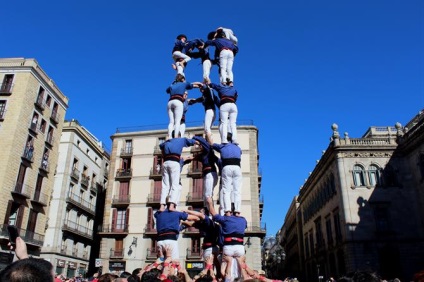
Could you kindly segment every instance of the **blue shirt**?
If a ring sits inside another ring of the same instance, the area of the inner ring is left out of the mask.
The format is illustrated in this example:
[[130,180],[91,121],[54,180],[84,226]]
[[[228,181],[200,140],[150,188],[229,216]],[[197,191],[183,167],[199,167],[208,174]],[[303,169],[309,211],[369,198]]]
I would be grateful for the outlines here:
[[183,81],[185,82],[175,82],[175,81],[166,89],[166,93],[170,94],[171,96],[174,95],[180,95],[182,96],[184,94],[185,90],[189,90],[193,88],[193,85],[189,82]]
[[213,149],[221,153],[221,159],[241,159],[242,152],[241,149],[238,145],[232,143],[218,144],[214,143],[212,146]]
[[162,212],[158,211],[157,211],[154,216],[156,219],[156,226],[158,234],[159,235],[163,233],[172,232],[176,232],[174,233],[178,234],[180,230],[180,220],[187,220],[188,216],[188,214],[184,212],[174,211],[170,211],[167,209]]
[[183,137],[185,138],[173,138],[166,141],[160,144],[159,146],[165,156],[171,154],[180,156],[184,147],[187,147],[192,146],[196,143],[194,139],[190,139]]
[[226,97],[232,97],[236,99],[238,95],[237,90],[233,87],[235,86],[219,85],[221,84],[210,83],[209,86],[214,89],[218,92],[219,98]]
[[233,236],[239,236],[243,237],[245,233],[245,229],[247,228],[247,222],[245,218],[244,217],[231,215],[232,216],[222,216],[218,214],[217,214],[213,216],[213,220],[221,224],[222,229],[222,233],[224,237]]
[[205,47],[210,46],[215,46],[217,50],[221,51],[224,49],[228,49],[233,51],[236,50],[238,51],[238,47],[230,40],[226,38],[217,38],[213,40],[209,40],[205,42]]

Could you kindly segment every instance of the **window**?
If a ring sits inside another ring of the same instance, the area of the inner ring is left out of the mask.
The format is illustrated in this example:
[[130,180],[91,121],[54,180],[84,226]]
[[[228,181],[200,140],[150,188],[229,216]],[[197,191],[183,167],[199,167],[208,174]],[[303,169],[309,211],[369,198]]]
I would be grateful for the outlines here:
[[197,178],[193,179],[192,195],[193,199],[201,199],[203,196],[203,179],[201,178]]
[[309,257],[310,255],[310,249],[309,245],[308,234],[305,234],[305,238],[304,239],[305,243],[305,247],[306,257]]
[[[421,175],[421,181],[423,181],[424,179],[424,153],[421,153],[419,156],[418,164],[420,173]],[[1,117],[1,103],[0,105],[0,119]]]
[[390,231],[389,212],[388,206],[386,205],[378,205],[374,207],[374,217],[376,225],[376,232],[384,234]]
[[369,168],[368,175],[369,173],[369,182],[371,186],[376,186],[381,184],[380,176],[380,172],[379,167],[378,167],[375,165],[371,165]]
[[39,130],[44,134],[46,130],[46,124],[47,124],[45,120],[43,119],[42,118],[40,125]]
[[43,176],[39,174],[38,175],[36,183],[35,191],[34,196],[34,200],[39,202],[41,193],[43,181]]
[[49,108],[51,105],[52,99],[50,95],[47,95],[46,100],[46,104]]
[[320,217],[315,221],[316,243],[318,248],[320,248],[324,246],[322,231],[321,224],[321,217]]
[[112,224],[112,228],[113,230],[117,230],[126,231],[128,226],[129,210],[127,209],[114,209],[113,211]]
[[127,154],[132,154],[132,149],[133,151],[132,144],[132,140],[125,140],[125,144],[124,153]]
[[331,246],[333,243],[332,226],[331,221],[331,217],[329,216],[327,216],[325,220],[326,220],[326,230],[327,242],[328,246]]
[[387,165],[385,168],[383,173],[384,177],[384,185],[388,187],[393,187],[398,186],[397,175],[395,170],[391,165]]
[[129,182],[120,182],[119,192],[119,196],[118,196],[120,201],[128,201],[129,199]]
[[315,250],[314,249],[314,245],[313,232],[314,231],[310,230],[309,235],[309,242],[311,250],[311,254],[314,254]]
[[342,236],[341,225],[340,220],[340,216],[338,210],[337,210],[333,212],[333,216],[334,224],[335,228],[336,242],[341,242]]
[[353,169],[353,177],[354,185],[357,187],[361,186],[365,186],[364,169],[363,167],[359,165],[355,165]]
[[123,158],[122,161],[122,169],[125,170],[129,170],[131,167],[131,158]]
[[3,81],[1,85],[0,86],[0,94],[11,94],[12,90],[14,75],[12,74],[6,74],[3,79]]
[[44,103],[43,105],[44,98],[44,94],[45,90],[41,87],[40,87],[38,92],[37,99],[35,104],[43,109],[44,109]]
[[54,140],[53,136],[54,130],[52,126],[51,127],[50,125],[48,130],[46,142],[50,144],[51,145],[53,145]]
[[33,145],[34,141],[33,137],[29,136],[26,143],[26,147],[25,147],[23,156],[26,160],[31,161],[32,161],[34,152],[34,147]]
[[30,128],[31,130],[35,132],[37,128],[39,116],[38,113],[34,113],[31,121]]
[[4,116],[6,111],[6,102],[5,100],[1,100],[0,103],[0,121],[3,121],[4,120]]

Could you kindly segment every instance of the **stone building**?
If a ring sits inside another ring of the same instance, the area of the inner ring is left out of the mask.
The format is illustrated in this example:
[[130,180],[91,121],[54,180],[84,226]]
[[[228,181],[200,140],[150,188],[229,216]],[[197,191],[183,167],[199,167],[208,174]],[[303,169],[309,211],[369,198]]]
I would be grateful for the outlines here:
[[98,240],[94,239],[95,228],[100,220],[95,216],[103,213],[104,203],[103,195],[107,182],[109,163],[109,154],[104,148],[101,142],[75,120],[64,122],[62,135],[60,139],[58,161],[54,182],[53,192],[51,196],[47,227],[41,256],[53,263],[56,273],[71,277],[87,272],[91,253],[93,256],[91,261],[94,265],[94,259],[98,257]]
[[[336,277],[357,270],[365,270],[376,271],[385,279],[399,278],[403,281],[411,281],[414,273],[423,269],[424,238],[423,197],[424,162],[424,113],[422,111],[404,127],[397,123],[395,127],[372,127],[360,138],[350,138],[347,133],[340,138],[337,125],[332,125],[333,133],[331,142],[302,188],[297,199],[289,210],[285,223],[280,231],[282,236],[281,243],[286,253],[285,272],[299,277],[301,281],[316,281]],[[298,248],[292,248],[296,231],[297,235]],[[300,264],[292,264],[293,259]]]
[[2,151],[0,161],[0,217],[2,221],[0,228],[0,269],[9,261],[7,225],[17,225],[20,235],[27,243],[29,253],[38,257],[44,241],[47,222],[48,207],[54,183],[54,175],[57,163],[59,143],[65,114],[68,106],[68,99],[34,59],[14,58],[1,58],[0,63],[0,144]]
[[[130,132],[118,132],[112,136],[113,144],[111,156],[111,164],[106,199],[104,219],[100,234],[102,238],[100,256],[105,271],[131,271],[148,263],[153,262],[156,258],[156,234],[154,214],[159,207],[162,179],[162,156],[158,145],[166,140],[167,130],[148,130],[134,131]],[[245,243],[248,259],[247,263],[255,269],[261,269],[261,242],[266,233],[265,225],[261,222],[263,205],[263,201],[260,196],[261,180],[259,165],[258,130],[254,125],[238,125],[238,141],[243,153],[241,164],[243,177],[242,192],[242,207],[241,212],[248,222],[245,239]],[[196,209],[203,206],[203,185],[201,164],[194,160],[191,164],[184,166],[181,175],[182,189],[178,210],[184,210],[190,208]],[[201,257],[201,239],[198,229],[188,228],[180,234],[179,242],[180,260],[190,273],[194,274],[204,267]],[[187,127],[186,132],[187,136],[202,135],[203,127]],[[197,147],[192,147],[183,149],[183,158],[199,151]],[[214,200],[218,199],[218,185],[214,192]],[[220,136],[216,127],[213,131],[214,136]]]

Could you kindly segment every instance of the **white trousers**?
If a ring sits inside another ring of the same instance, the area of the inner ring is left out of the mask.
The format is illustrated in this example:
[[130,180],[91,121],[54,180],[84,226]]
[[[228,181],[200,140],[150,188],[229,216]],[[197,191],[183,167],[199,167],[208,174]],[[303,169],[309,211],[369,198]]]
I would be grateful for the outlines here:
[[[176,240],[160,240],[162,241],[157,241],[157,246],[163,254],[166,254],[165,257],[169,256],[170,255],[172,258],[172,260],[179,260],[179,254],[178,241]],[[171,254],[168,254],[166,252],[166,248],[173,250]]]
[[[191,60],[191,59],[192,58],[185,54],[180,51],[176,51],[172,53],[173,57],[173,58],[176,63],[177,71],[178,74],[180,74],[184,75],[183,68],[182,64]],[[181,64],[177,63],[178,61],[179,63],[180,59],[183,59],[183,63],[182,61]]]
[[205,115],[204,126],[205,133],[211,133],[211,128],[215,120],[215,111],[213,109],[209,109],[205,111]]
[[233,194],[234,200],[234,204],[235,212],[240,212],[241,204],[241,197],[242,179],[242,175],[240,166],[236,165],[226,165],[222,170],[222,188],[223,206],[224,212],[231,211],[231,199]]
[[179,196],[181,192],[181,185],[179,184],[180,174],[180,163],[175,161],[168,160],[164,162],[163,166],[162,183],[162,189],[160,201],[160,204],[166,204],[166,198],[170,195],[169,201],[176,204],[179,202]]
[[[180,129],[179,133],[181,137],[184,137],[186,127],[185,123],[181,123],[180,125]],[[175,136],[176,138],[179,136]]]
[[238,111],[237,105],[234,103],[226,103],[220,106],[220,123],[219,130],[221,137],[221,143],[228,143],[227,139],[228,127],[228,122],[232,133],[232,139],[233,143],[237,142],[237,132],[236,123],[237,119]]
[[234,59],[234,55],[233,51],[224,49],[220,53],[219,59],[220,67],[220,82],[222,83],[226,83],[226,79],[229,78],[231,82],[232,80],[233,82],[233,74],[232,70]]
[[168,137],[172,139],[172,131],[174,131],[175,137],[176,138],[178,138],[178,135],[180,131],[181,120],[183,113],[183,103],[179,100],[176,99],[168,101],[167,109],[169,118],[168,133]]
[[218,178],[217,173],[215,172],[210,172],[205,175],[203,179],[204,191],[204,195],[205,207],[206,205],[207,207],[206,202],[207,197],[213,197],[213,191],[217,184]]
[[210,60],[205,60],[202,65],[203,69],[203,77],[204,79],[209,81],[210,79],[210,72],[212,65],[212,64]]

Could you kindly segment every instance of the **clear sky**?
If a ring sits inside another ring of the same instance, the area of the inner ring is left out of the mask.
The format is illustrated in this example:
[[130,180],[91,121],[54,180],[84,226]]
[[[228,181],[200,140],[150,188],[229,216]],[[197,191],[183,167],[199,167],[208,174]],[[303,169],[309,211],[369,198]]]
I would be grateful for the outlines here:
[[[190,38],[206,38],[207,33],[220,26],[232,28],[239,39],[239,52],[234,61],[234,81],[239,93],[238,107],[240,120],[252,120],[259,129],[260,165],[263,177],[262,187],[265,203],[263,220],[267,225],[267,235],[274,235],[282,225],[287,209],[324,150],[328,147],[332,123],[337,123],[341,134],[348,131],[350,138],[361,137],[369,126],[393,126],[397,121],[405,125],[424,105],[424,0],[338,0],[188,1],[106,1],[102,0],[46,1],[16,0],[2,7],[0,19],[1,34],[0,57],[35,58],[70,100],[66,119],[76,119],[110,148],[110,137],[118,127],[161,125],[165,128],[168,121],[166,107],[168,96],[164,90],[173,80],[175,72],[171,67],[171,51],[176,36],[182,32]],[[185,70],[188,82],[202,81],[201,62],[193,59]],[[189,109],[187,121],[199,121],[203,120],[203,109],[199,104]],[[188,96],[199,97],[199,90],[192,90]],[[217,81],[217,70],[213,69],[212,81]]]

